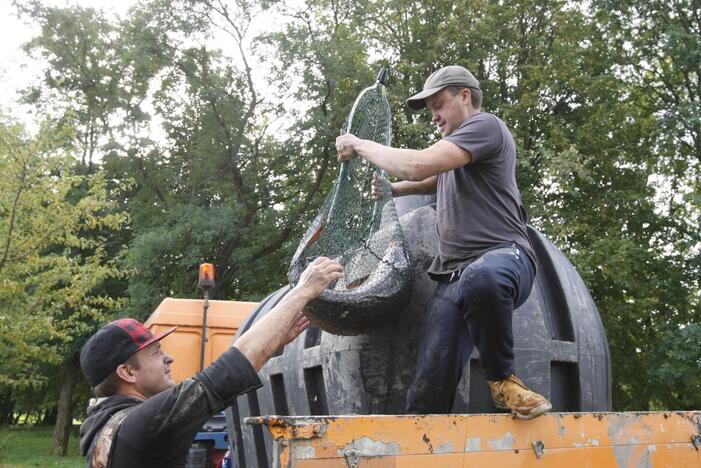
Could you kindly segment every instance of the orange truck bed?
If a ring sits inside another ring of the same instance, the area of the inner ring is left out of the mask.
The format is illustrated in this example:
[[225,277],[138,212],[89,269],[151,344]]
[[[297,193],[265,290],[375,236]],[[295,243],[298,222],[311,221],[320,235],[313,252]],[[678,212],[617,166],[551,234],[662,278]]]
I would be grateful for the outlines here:
[[493,468],[500,467],[571,468],[644,467],[701,468],[701,412],[604,413],[551,413],[530,421],[521,420],[506,414],[399,416],[377,415],[373,416],[263,417],[247,418],[246,423],[266,425],[275,440],[273,467],[317,468],[338,467],[354,468],[465,467]]
[[[203,299],[187,299],[165,298],[145,323],[146,328],[156,335],[176,325],[178,329],[160,343],[162,348],[175,359],[172,369],[174,380],[178,383],[185,379],[193,376],[199,371],[203,312]],[[204,366],[207,367],[229,347],[239,327],[258,304],[254,302],[210,300],[207,317],[207,339],[205,350]]]

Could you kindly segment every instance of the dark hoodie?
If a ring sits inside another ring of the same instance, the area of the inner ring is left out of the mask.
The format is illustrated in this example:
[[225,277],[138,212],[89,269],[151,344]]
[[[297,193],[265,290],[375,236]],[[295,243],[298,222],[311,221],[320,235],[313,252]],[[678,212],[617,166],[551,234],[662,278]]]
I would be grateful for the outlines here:
[[233,346],[209,367],[191,379],[187,379],[173,388],[162,392],[144,401],[128,396],[116,395],[100,400],[88,409],[88,416],[80,430],[80,454],[87,456],[87,464],[89,468],[95,442],[104,425],[113,414],[127,407],[140,405],[129,413],[114,436],[109,467],[114,468],[171,467],[184,466],[190,445],[199,429],[213,415],[232,404],[235,397],[240,394],[260,387],[261,383],[255,371],[247,359]]

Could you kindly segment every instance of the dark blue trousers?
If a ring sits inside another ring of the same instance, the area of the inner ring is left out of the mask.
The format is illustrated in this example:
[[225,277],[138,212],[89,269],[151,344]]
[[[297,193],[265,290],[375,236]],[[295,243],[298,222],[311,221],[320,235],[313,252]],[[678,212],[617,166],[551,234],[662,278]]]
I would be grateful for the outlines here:
[[514,357],[513,348],[512,318],[513,310],[522,304],[529,296],[535,276],[535,268],[524,249],[517,244],[510,243],[486,252],[465,267],[457,279],[453,281],[439,281],[433,294],[426,305],[427,321],[419,343],[416,376],[407,393],[406,414],[431,414],[449,413],[452,408],[457,385],[475,344],[479,350],[480,364],[485,369],[487,380],[500,380],[514,373],[513,364]]

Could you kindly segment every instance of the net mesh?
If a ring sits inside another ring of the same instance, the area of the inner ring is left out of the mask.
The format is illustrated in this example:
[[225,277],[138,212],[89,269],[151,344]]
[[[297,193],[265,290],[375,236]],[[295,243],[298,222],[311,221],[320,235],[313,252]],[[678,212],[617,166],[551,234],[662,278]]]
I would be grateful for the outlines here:
[[[358,334],[387,323],[409,298],[411,285],[410,263],[405,238],[399,222],[386,173],[362,158],[356,158],[342,163],[338,177],[315,219],[303,237],[291,262],[288,276],[291,283],[295,284],[308,264],[321,255],[339,261],[344,267],[344,276],[333,284],[316,300],[308,305],[308,314],[312,322],[327,331],[338,334]],[[391,145],[391,116],[384,85],[385,73],[381,72],[376,84],[362,91],[356,100],[341,133],[351,133],[362,139],[368,139],[384,145]],[[372,181],[375,171],[379,175],[383,187],[381,199],[374,199],[371,193]]]

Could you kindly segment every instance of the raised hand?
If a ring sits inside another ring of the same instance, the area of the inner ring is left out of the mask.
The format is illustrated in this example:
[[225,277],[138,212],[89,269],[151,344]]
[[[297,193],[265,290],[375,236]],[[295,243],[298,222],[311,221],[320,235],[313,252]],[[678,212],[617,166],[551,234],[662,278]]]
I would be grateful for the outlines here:
[[345,134],[340,136],[336,140],[336,148],[339,162],[346,161],[352,159],[357,156],[356,147],[361,140],[355,136],[351,134]]
[[322,293],[331,282],[340,279],[343,275],[343,267],[337,262],[326,257],[318,257],[311,263],[301,275],[298,283],[295,288],[299,290],[309,300],[316,298]]
[[375,172],[373,173],[372,188],[372,199],[378,200],[382,198],[386,195],[390,195],[392,192],[392,187],[389,181],[384,177]]
[[309,319],[304,315],[300,315],[300,317],[296,320],[287,333],[282,339],[282,344],[286,345],[293,341],[300,334],[309,327],[310,323]]

